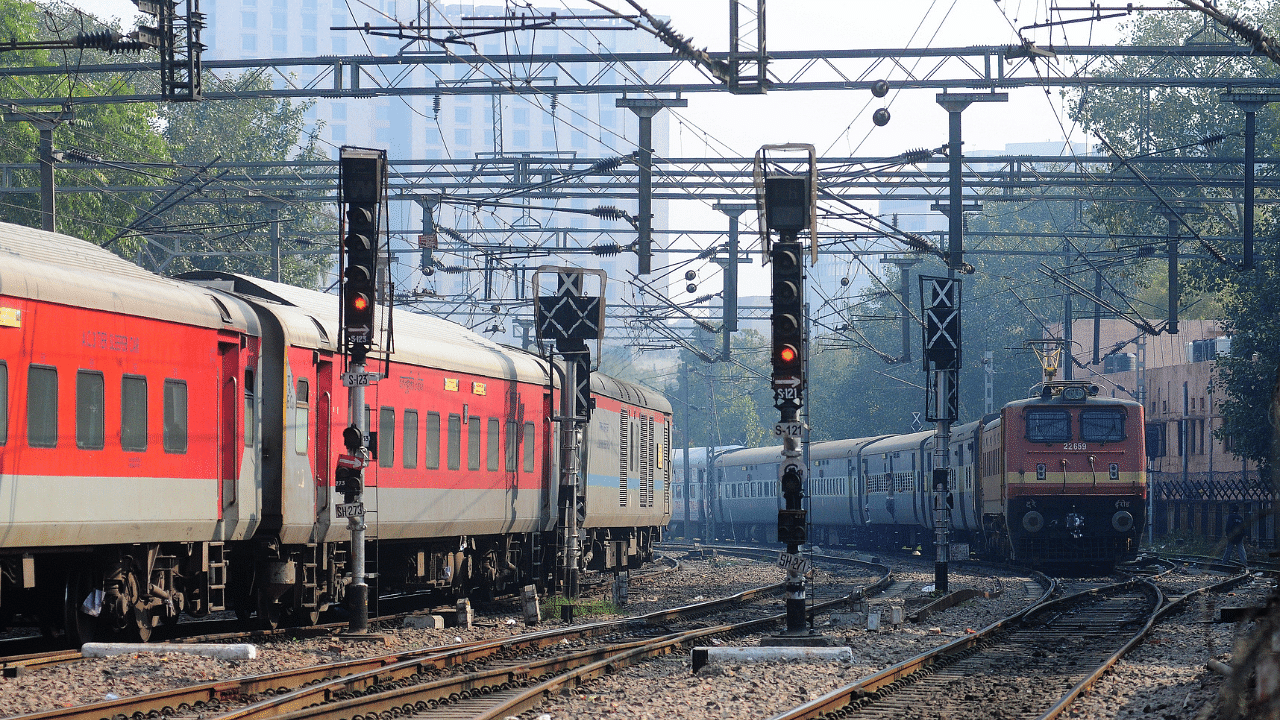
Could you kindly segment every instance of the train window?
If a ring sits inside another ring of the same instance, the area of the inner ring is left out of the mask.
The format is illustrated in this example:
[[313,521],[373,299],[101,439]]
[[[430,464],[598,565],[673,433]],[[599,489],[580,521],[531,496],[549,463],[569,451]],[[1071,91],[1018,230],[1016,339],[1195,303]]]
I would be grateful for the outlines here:
[[379,466],[389,468],[394,466],[395,446],[395,412],[393,408],[380,406],[378,422],[378,456]]
[[187,385],[185,381],[165,379],[164,387],[163,448],[168,453],[186,453],[188,442],[188,398]]
[[55,368],[31,365],[28,372],[27,409],[28,416],[27,427],[28,442],[30,447],[55,447],[57,443],[57,373]]
[[496,418],[488,418],[487,426],[486,449],[486,467],[488,471],[498,471],[500,467],[500,462],[499,455],[501,446],[500,439],[500,421]]
[[295,453],[305,455],[308,449],[309,407],[309,382],[305,379],[299,378],[296,383],[295,408],[294,436]]
[[1066,410],[1046,409],[1028,409],[1025,414],[1026,428],[1026,439],[1032,442],[1067,442],[1072,439],[1070,415]]
[[0,446],[7,444],[8,410],[8,381],[7,364],[0,360]]
[[1119,442],[1125,440],[1124,425],[1125,415],[1122,410],[1109,409],[1105,410],[1081,410],[1080,415],[1081,440],[1088,442]]
[[448,418],[447,457],[447,468],[451,470],[458,470],[460,466],[461,424],[461,417],[456,414],[450,414]]
[[136,375],[125,375],[120,381],[120,448],[137,452],[145,451],[147,447],[147,379]]
[[440,450],[439,446],[440,436],[440,415],[436,412],[428,412],[425,425],[425,468],[434,470],[439,468],[440,462]]
[[404,411],[403,424],[402,466],[407,469],[413,469],[417,467],[418,461],[418,411],[409,409]]
[[517,422],[509,420],[506,423],[506,433],[505,472],[516,472],[518,468],[517,463],[518,456],[519,426]]
[[535,439],[536,427],[533,422],[528,422],[524,424],[524,429],[522,441],[524,449],[523,460],[523,467],[524,471],[530,473],[534,472],[535,466]]
[[256,423],[255,416],[255,375],[253,370],[246,369],[244,387],[244,414],[245,446],[250,448],[254,444]]
[[468,470],[480,470],[481,436],[481,430],[480,417],[476,416],[470,416],[467,423],[468,427]]
[[77,447],[81,449],[102,449],[104,445],[104,378],[101,372],[78,370],[76,378],[76,437]]

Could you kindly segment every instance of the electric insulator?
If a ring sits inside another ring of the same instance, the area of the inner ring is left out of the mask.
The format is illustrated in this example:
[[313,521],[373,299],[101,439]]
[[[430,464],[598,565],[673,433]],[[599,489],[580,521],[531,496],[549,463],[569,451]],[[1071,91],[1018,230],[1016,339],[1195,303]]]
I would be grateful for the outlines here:
[[697,285],[693,283],[686,284],[686,292],[690,294],[694,293],[697,289]]
[[850,283],[850,279],[847,277],[842,277],[840,281],[840,285],[843,287],[847,287]]
[[494,303],[491,307],[491,313],[495,314],[499,314],[501,310],[500,305]]
[[888,82],[882,79],[874,82],[871,89],[873,95],[877,98],[882,98],[886,96],[890,89]]
[[890,112],[885,108],[878,108],[873,114],[873,122],[878,126],[886,126],[890,120]]
[[692,270],[688,270],[685,274],[685,279],[692,282],[696,277],[696,272]]

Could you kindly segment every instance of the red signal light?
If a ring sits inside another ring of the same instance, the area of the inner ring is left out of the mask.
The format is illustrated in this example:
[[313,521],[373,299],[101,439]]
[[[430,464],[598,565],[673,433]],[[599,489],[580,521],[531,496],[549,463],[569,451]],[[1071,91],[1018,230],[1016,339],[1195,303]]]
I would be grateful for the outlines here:
[[791,346],[787,345],[782,347],[779,351],[779,359],[788,363],[795,361],[797,357],[797,351]]
[[364,294],[356,294],[352,299],[351,303],[354,310],[362,312],[368,309],[369,305],[369,300]]

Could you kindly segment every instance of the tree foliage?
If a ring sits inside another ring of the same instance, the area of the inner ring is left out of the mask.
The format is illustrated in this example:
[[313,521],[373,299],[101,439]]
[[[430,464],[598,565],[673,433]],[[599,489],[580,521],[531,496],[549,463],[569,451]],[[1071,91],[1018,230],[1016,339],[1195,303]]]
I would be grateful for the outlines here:
[[[54,149],[72,150],[107,159],[144,159],[164,161],[168,154],[157,128],[157,114],[154,105],[132,103],[75,104],[75,97],[131,94],[133,89],[123,76],[88,79],[73,72],[81,64],[108,64],[124,59],[93,50],[23,50],[0,53],[0,67],[67,67],[68,73],[47,75],[0,75],[0,98],[63,97],[74,118],[53,128]],[[108,187],[148,186],[155,183],[157,176],[102,163],[82,163],[58,166],[57,231],[100,243],[110,238],[136,215],[138,203],[136,194],[106,191]],[[42,225],[39,185],[39,129],[31,122],[0,122],[0,163],[24,164],[10,171],[9,187],[33,189],[25,192],[6,191],[0,198],[0,216],[7,221],[37,227]],[[105,24],[90,16],[60,4],[39,5],[21,0],[0,0],[0,40],[29,41],[44,39],[69,39],[78,33],[105,29]],[[48,107],[34,112],[57,112],[62,108]],[[21,117],[28,111],[18,110],[11,114]]]
[[[1277,319],[1280,266],[1270,241],[1280,229],[1269,191],[1256,192],[1256,270],[1242,271],[1244,204],[1239,188],[1211,189],[1201,180],[1239,180],[1244,147],[1244,112],[1238,105],[1220,100],[1218,89],[1166,88],[1159,89],[1091,88],[1074,96],[1072,116],[1096,137],[1105,139],[1123,155],[1156,154],[1168,160],[1163,173],[1189,179],[1180,188],[1161,191],[1167,204],[1197,211],[1190,221],[1213,248],[1182,240],[1182,252],[1190,254],[1179,266],[1189,292],[1183,303],[1198,301],[1200,316],[1214,316],[1233,337],[1232,356],[1219,358],[1214,389],[1222,399],[1223,424],[1214,432],[1239,455],[1268,466],[1272,430],[1267,407],[1280,363],[1280,324]],[[1270,78],[1280,76],[1280,67],[1263,58],[1199,58],[1161,59],[1156,69],[1148,59],[1130,58],[1118,62],[1108,73],[1122,78],[1161,72],[1208,78],[1231,72]],[[1116,202],[1094,204],[1094,218],[1113,232],[1167,234],[1168,221],[1161,214],[1165,208],[1148,189],[1131,182],[1113,192]],[[1199,14],[1170,12],[1141,14],[1127,28],[1131,45],[1178,45],[1190,41],[1235,42],[1206,24]],[[1272,156],[1280,149],[1280,114],[1275,106],[1265,106],[1256,113],[1258,158]],[[1280,26],[1280,3],[1273,0],[1223,8],[1252,24],[1273,28]],[[1156,290],[1164,284],[1155,277],[1163,270],[1148,268],[1152,299],[1162,299]],[[1117,163],[1111,176],[1118,180],[1132,180],[1132,173]],[[1261,164],[1256,171],[1259,177],[1275,174],[1274,168]],[[1225,264],[1212,256],[1212,249],[1229,257]]]
[[[307,131],[305,113],[313,102],[295,104],[289,100],[245,99],[229,101],[172,104],[160,110],[163,132],[175,162],[183,168],[178,178],[194,186],[214,180],[199,196],[201,203],[188,202],[147,224],[153,228],[167,228],[184,251],[228,254],[183,258],[172,263],[172,271],[214,268],[267,277],[271,266],[269,231],[273,216],[280,218],[283,253],[279,275],[283,282],[310,287],[317,285],[321,271],[328,266],[331,241],[325,236],[336,224],[331,214],[322,211],[312,198],[324,194],[323,180],[300,174],[295,163],[325,160],[315,129]],[[246,75],[228,80],[210,78],[205,87],[211,91],[239,93],[270,88],[270,78],[258,75]],[[217,163],[257,163],[251,170],[221,171]],[[314,249],[316,254],[288,254],[290,250],[302,252]],[[311,198],[297,196],[300,185]],[[289,190],[276,190],[275,185],[290,184]]]
[[[65,68],[65,72],[42,75],[0,75],[0,98],[59,97],[75,119],[53,128],[54,148],[72,155],[56,165],[57,230],[106,246],[157,271],[171,274],[194,268],[221,269],[266,277],[271,266],[269,228],[273,213],[280,218],[284,252],[280,276],[283,281],[313,287],[327,265],[334,224],[322,172],[307,176],[285,162],[326,160],[313,127],[308,132],[305,115],[311,104],[265,99],[179,103],[164,106],[142,103],[76,103],[76,97],[156,93],[160,82],[155,75],[125,74],[87,77],[75,71],[79,66],[134,62],[138,58],[88,50],[25,50],[0,53],[0,68]],[[39,132],[31,122],[0,122],[0,163],[22,164],[9,170],[8,186],[24,190],[4,192],[0,199],[0,219],[40,228]],[[60,2],[35,3],[28,0],[0,0],[0,41],[64,40],[110,27],[96,18]],[[257,74],[225,79],[205,73],[205,89],[235,92],[270,87],[270,79]],[[250,171],[219,168],[214,162],[264,164]],[[292,187],[288,193],[277,187],[285,182]]]

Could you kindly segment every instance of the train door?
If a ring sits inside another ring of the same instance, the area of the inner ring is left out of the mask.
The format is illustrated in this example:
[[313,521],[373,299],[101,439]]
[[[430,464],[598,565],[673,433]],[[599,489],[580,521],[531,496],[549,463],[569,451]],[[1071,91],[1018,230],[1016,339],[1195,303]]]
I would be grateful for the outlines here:
[[219,432],[219,492],[220,498],[218,517],[222,518],[226,509],[236,504],[240,446],[238,428],[239,387],[238,383],[240,346],[237,342],[218,342],[222,368],[221,373],[218,428]]
[[329,516],[329,508],[334,460],[331,453],[333,440],[332,425],[332,396],[333,364],[331,358],[321,358],[317,360],[314,407],[315,415],[314,444],[314,475],[316,490],[316,507],[317,520],[327,520]]

